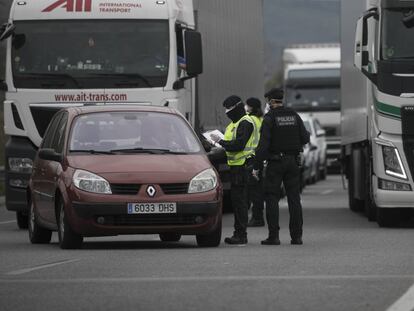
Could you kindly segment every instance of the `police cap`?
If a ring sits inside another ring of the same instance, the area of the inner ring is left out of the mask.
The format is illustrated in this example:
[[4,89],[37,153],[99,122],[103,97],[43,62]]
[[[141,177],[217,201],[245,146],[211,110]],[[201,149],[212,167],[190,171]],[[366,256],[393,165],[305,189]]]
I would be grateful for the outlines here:
[[265,93],[265,97],[269,99],[270,100],[274,99],[275,100],[282,101],[284,97],[284,92],[282,88],[272,88],[272,89]]

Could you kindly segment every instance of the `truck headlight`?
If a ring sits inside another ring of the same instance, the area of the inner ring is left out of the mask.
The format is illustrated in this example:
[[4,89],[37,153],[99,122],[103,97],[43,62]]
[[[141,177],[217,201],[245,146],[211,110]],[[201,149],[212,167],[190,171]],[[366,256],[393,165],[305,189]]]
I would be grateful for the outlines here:
[[407,179],[407,176],[398,151],[397,148],[389,146],[385,146],[383,145],[382,147],[384,163],[385,171],[386,174],[395,177],[402,179]]
[[396,191],[412,191],[411,186],[410,184],[402,183],[384,179],[378,178],[378,188],[383,190]]
[[109,182],[103,178],[97,175],[87,171],[81,170],[76,170],[73,176],[73,182],[76,187],[82,190],[89,192],[104,194],[112,194]]
[[27,158],[8,158],[8,162],[10,170],[13,172],[20,173],[24,173],[31,174],[32,172],[33,162],[31,159]]
[[217,176],[214,170],[210,168],[203,171],[194,177],[190,182],[188,193],[197,193],[209,191],[213,189],[217,186]]

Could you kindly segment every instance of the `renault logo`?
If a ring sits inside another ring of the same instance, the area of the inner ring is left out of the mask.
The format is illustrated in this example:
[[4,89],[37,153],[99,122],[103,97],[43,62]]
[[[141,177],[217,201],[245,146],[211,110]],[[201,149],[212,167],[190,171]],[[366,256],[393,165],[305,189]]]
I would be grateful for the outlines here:
[[156,190],[154,186],[151,185],[147,187],[146,191],[149,197],[154,197],[156,193]]

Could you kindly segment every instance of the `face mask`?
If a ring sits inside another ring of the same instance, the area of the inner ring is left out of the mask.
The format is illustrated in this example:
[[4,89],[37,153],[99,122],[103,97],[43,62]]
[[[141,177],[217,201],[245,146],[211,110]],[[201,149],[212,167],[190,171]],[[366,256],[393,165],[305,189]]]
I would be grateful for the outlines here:
[[270,103],[268,102],[266,102],[265,108],[264,113],[265,111],[265,114],[269,112],[270,108]]
[[244,105],[244,108],[247,114],[248,113],[250,112],[250,109],[248,105]]

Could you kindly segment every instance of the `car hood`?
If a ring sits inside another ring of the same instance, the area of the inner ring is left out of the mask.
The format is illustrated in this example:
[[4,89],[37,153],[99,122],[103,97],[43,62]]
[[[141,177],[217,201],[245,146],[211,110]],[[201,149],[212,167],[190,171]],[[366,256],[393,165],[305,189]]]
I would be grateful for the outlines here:
[[144,155],[141,154],[137,155],[85,155],[67,156],[69,166],[75,169],[82,169],[97,174],[114,182],[120,182],[124,183],[129,182],[151,183],[162,182],[168,183],[189,182],[195,175],[208,168],[212,167],[206,155]]

